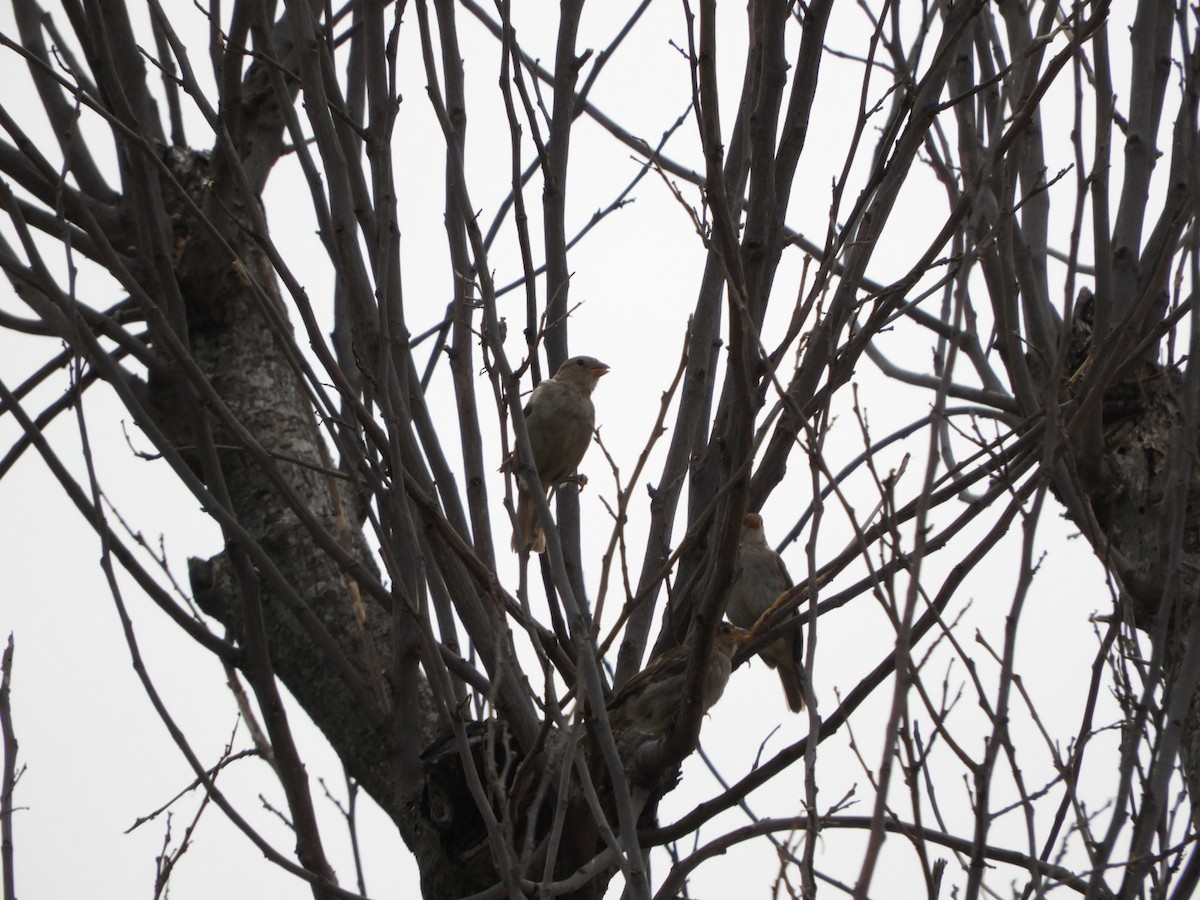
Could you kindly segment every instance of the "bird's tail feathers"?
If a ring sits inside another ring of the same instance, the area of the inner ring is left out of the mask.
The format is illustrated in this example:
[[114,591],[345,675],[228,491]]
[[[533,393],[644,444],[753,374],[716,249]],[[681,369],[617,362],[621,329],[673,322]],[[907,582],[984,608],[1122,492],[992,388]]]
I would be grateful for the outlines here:
[[516,515],[516,527],[511,544],[512,552],[519,552],[523,547],[528,547],[531,553],[545,553],[546,543],[545,535],[539,524],[536,506],[527,491],[522,490],[519,494]]
[[781,667],[777,669],[789,708],[794,713],[801,712],[805,707],[803,690],[802,677],[797,667]]
[[791,653],[785,652],[777,643],[766,646],[761,654],[761,658],[778,673],[791,712],[799,712],[804,709],[803,676],[802,662]]

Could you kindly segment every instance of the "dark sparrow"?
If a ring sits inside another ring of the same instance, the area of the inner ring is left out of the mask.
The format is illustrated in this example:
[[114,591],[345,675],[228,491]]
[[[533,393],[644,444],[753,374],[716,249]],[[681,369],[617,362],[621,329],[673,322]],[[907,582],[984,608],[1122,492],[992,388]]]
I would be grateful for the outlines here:
[[[557,485],[574,474],[590,443],[594,428],[595,414],[591,395],[599,379],[610,370],[607,365],[592,357],[576,356],[563,363],[552,378],[543,381],[535,388],[525,409],[525,421],[533,456],[533,465],[548,496]],[[511,543],[514,552],[524,548],[539,553],[545,552],[545,536],[540,527],[534,501],[523,479],[519,479],[515,532]]]
[[[654,657],[645,668],[627,681],[608,704],[609,720],[613,731],[634,730],[649,734],[662,734],[669,730],[683,706],[687,667],[695,632],[691,630],[683,643]],[[746,632],[723,621],[717,628],[703,686],[702,706],[705,713],[713,706],[722,694],[731,672],[732,656],[736,647],[749,636]]]
[[[726,614],[734,624],[750,630],[781,594],[792,587],[793,583],[780,556],[767,544],[761,516],[750,512],[743,520],[743,528]],[[796,629],[761,648],[760,656],[779,673],[789,708],[795,713],[804,709],[801,629]]]

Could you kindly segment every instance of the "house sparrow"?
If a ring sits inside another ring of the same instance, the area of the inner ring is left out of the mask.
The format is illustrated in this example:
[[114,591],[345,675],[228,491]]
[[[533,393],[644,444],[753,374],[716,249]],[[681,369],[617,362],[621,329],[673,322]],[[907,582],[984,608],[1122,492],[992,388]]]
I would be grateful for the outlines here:
[[[695,631],[689,632],[683,643],[654,657],[645,668],[627,681],[608,704],[609,722],[614,731],[634,730],[649,734],[663,734],[669,731],[683,705],[686,674]],[[705,712],[713,706],[722,694],[730,675],[735,647],[748,637],[748,633],[723,621],[717,628],[703,685],[702,707]]]
[[[588,448],[594,427],[595,414],[591,394],[600,378],[610,370],[607,365],[592,357],[578,356],[565,361],[551,378],[543,381],[535,388],[524,411],[527,431],[533,456],[533,463],[547,497],[556,486],[574,473]],[[516,528],[512,541],[513,552],[526,547],[537,553],[545,552],[545,536],[539,524],[536,505],[524,480],[519,477]],[[519,458],[514,450],[514,463]]]
[[[791,588],[793,583],[780,556],[767,544],[761,516],[751,513],[744,516],[742,533],[726,610],[729,619],[738,626],[751,629],[781,594]],[[797,628],[763,647],[760,654],[767,664],[778,671],[789,707],[795,713],[804,708],[801,629]]]

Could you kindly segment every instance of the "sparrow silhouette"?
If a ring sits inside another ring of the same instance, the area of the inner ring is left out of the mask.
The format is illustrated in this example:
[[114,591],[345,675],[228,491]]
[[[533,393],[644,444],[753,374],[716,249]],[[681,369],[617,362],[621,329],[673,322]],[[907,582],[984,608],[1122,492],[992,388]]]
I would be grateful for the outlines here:
[[[793,583],[781,558],[766,542],[761,515],[750,513],[745,516],[726,613],[731,622],[743,628],[751,629],[782,593],[792,587]],[[760,655],[779,674],[790,711],[798,712],[804,709],[801,629],[796,629],[761,648]]]
[[[634,730],[649,734],[662,734],[669,730],[683,707],[687,668],[695,630],[689,632],[683,643],[654,657],[645,668],[627,681],[608,704],[609,722],[614,731]],[[722,694],[731,672],[733,652],[748,637],[748,633],[723,621],[717,628],[702,688],[702,705],[705,713],[715,704]]]
[[[595,414],[591,395],[599,379],[609,371],[609,366],[592,357],[578,356],[565,361],[551,378],[543,381],[535,388],[524,410],[526,425],[533,457],[532,462],[547,497],[562,482],[574,474],[589,445],[594,428]],[[541,554],[546,548],[545,536],[538,522],[537,510],[529,487],[520,475],[519,456],[515,450],[512,458],[517,464],[514,469],[518,474],[518,495],[515,530],[511,545],[514,552],[527,548]]]

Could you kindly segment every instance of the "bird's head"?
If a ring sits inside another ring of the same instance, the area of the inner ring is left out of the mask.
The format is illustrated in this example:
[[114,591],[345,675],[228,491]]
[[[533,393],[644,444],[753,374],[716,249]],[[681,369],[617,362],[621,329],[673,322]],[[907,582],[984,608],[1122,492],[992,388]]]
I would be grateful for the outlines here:
[[738,627],[723,620],[718,627],[715,637],[715,643],[726,644],[734,651],[750,640],[752,634],[749,630]]
[[762,517],[756,513],[747,513],[743,519],[742,542],[749,543],[765,544],[766,542]]
[[576,356],[567,360],[559,367],[554,376],[554,380],[580,386],[589,392],[594,389],[599,379],[610,370],[610,367],[597,359],[589,356]]

